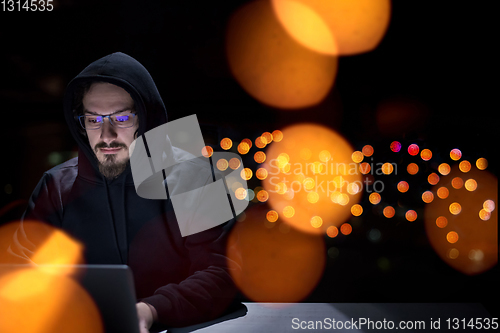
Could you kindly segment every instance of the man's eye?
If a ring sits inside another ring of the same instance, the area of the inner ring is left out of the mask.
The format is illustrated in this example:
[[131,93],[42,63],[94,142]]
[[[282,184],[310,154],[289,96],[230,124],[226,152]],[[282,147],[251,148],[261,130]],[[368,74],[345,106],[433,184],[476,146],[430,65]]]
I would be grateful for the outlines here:
[[119,122],[125,122],[129,120],[130,116],[126,115],[122,115],[124,116],[116,116],[116,121]]
[[95,124],[95,123],[99,123],[102,122],[102,117],[98,116],[99,117],[85,117],[87,118],[87,122]]

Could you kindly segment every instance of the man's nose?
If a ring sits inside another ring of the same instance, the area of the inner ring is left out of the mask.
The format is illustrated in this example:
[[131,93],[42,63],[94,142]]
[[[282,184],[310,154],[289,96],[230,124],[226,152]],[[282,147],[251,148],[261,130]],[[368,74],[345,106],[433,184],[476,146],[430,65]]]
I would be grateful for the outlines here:
[[117,134],[113,125],[111,125],[109,118],[105,118],[102,125],[101,130],[101,139],[105,142],[109,144],[111,142],[117,137]]

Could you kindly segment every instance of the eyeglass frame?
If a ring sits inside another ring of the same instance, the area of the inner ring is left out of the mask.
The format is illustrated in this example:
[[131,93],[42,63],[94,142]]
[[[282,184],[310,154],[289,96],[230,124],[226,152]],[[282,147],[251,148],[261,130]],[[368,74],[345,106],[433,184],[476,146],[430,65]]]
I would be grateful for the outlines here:
[[[111,125],[117,128],[128,128],[133,127],[136,123],[135,117],[137,114],[132,112],[134,110],[125,110],[121,111],[118,111],[107,115],[91,114],[89,115],[92,116],[99,116],[103,118],[101,123],[99,127],[95,128],[86,128],[82,123],[82,119],[86,117],[87,116],[86,114],[78,116],[77,118],[80,125],[84,130],[96,130],[101,129],[103,124],[104,124],[104,119],[107,118]],[[130,111],[133,118],[133,122],[131,126],[123,127],[115,126],[114,122],[112,121],[110,117],[117,114],[123,112],[127,112],[125,111]]]

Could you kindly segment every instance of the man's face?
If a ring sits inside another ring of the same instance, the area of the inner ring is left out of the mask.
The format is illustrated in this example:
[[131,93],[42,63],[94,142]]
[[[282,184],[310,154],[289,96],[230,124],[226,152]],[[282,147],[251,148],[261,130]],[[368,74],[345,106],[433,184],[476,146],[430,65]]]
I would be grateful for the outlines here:
[[[126,128],[121,128],[111,124],[109,118],[103,118],[103,123],[99,129],[86,129],[90,145],[94,151],[99,162],[99,169],[103,175],[109,178],[115,178],[123,172],[129,159],[129,147],[135,138],[134,134],[138,128],[138,120],[136,115],[134,126]],[[130,114],[134,109],[134,102],[130,95],[122,88],[109,83],[93,83],[90,88],[83,98],[84,115],[104,116],[115,114]]]

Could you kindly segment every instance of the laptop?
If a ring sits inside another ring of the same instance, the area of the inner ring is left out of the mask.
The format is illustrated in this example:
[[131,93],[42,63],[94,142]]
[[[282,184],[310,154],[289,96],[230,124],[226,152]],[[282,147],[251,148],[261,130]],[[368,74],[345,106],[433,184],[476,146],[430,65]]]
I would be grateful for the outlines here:
[[[60,274],[71,278],[81,286],[93,300],[100,314],[103,326],[103,332],[139,333],[138,319],[137,317],[135,292],[132,273],[129,267],[125,265],[40,265],[36,266],[28,265],[17,265],[8,264],[4,265],[0,265],[0,302],[5,301],[8,294],[9,283],[14,283],[15,277],[8,278],[7,274],[14,274],[23,270],[23,272],[35,271],[45,275],[39,276],[50,276],[50,274]],[[51,290],[42,290],[43,293],[47,292],[47,297],[51,297]],[[23,314],[23,317],[29,320],[29,314]],[[25,288],[21,286],[19,293],[22,293]],[[71,303],[80,301],[76,299],[69,302]],[[29,279],[22,283],[29,284]],[[19,302],[19,296],[15,301]]]

